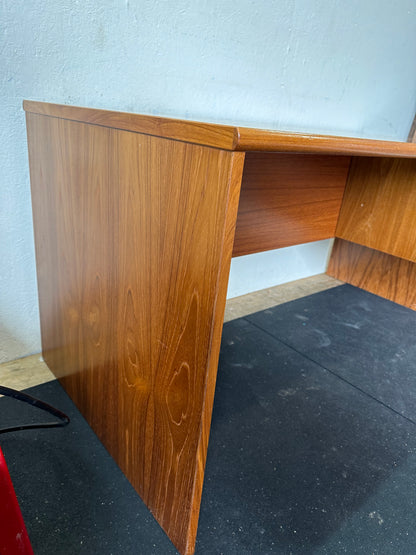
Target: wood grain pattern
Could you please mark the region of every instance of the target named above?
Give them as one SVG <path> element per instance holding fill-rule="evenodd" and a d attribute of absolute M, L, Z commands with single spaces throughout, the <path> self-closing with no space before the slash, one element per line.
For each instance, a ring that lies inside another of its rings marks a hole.
<path fill-rule="evenodd" d="M 24 109 L 29 112 L 126 130 L 229 150 L 243 151 L 290 152 L 317 154 L 368 156 L 416 157 L 416 144 L 386 141 L 286 132 L 248 128 L 240 126 L 223 125 L 119 112 L 31 101 L 26 100 L 23 104 Z"/>
<path fill-rule="evenodd" d="M 336 235 L 414 261 L 416 257 L 416 159 L 416 144 L 275 132 L 25 101 L 27 119 L 43 353 L 47 362 L 181 553 L 192 554 L 194 550 L 208 441 L 229 268 L 244 164 L 244 191 L 241 198 L 234 255 L 332 237 L 351 156 L 354 154 Z M 415 308 L 415 264 L 337 239 L 329 270 L 334 276 Z"/>
<path fill-rule="evenodd" d="M 125 130 L 197 144 L 229 150 L 234 150 L 234 145 L 237 139 L 237 133 L 236 128 L 229 126 L 146 115 L 88 108 L 31 101 L 26 100 L 22 103 L 25 111 L 38 114 L 108 127 L 116 129 Z"/>
<path fill-rule="evenodd" d="M 362 156 L 377 156 L 411 158 L 416 156 L 415 144 L 399 142 L 334 136 L 299 133 L 294 133 L 238 127 L 238 139 L 235 146 L 235 150 L 244 151 L 291 152 L 317 154 Z"/>
<path fill-rule="evenodd" d="M 416 261 L 416 161 L 412 160 L 398 159 L 370 158 L 366 159 L 353 159 L 351 166 L 336 232 L 337 237 L 411 261 Z"/>
<path fill-rule="evenodd" d="M 350 157 L 320 156 L 272 153 L 247 153 L 245 161 L 234 245 L 233 256 L 249 254 L 333 237 L 339 213 L 350 161 Z"/>
<path fill-rule="evenodd" d="M 327 273 L 331 276 L 412 309 L 416 311 L 416 263 L 405 260 L 346 241 L 336 238 Z"/>
<path fill-rule="evenodd" d="M 28 113 L 27 118 L 44 358 L 181 553 L 192 554 L 194 549 L 229 269 L 244 155 L 140 134 Z"/>

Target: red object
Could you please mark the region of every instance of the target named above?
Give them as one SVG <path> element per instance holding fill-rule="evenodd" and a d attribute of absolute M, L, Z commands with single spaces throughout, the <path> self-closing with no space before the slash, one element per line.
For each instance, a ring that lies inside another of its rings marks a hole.
<path fill-rule="evenodd" d="M 33 551 L 30 542 L 24 522 L 3 454 L 0 448 L 0 555 L 33 555 Z"/>

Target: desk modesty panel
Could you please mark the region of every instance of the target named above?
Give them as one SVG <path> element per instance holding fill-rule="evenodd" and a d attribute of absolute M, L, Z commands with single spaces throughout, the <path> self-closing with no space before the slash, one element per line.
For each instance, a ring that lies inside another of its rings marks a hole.
<path fill-rule="evenodd" d="M 381 294 L 415 308 L 415 254 L 416 150 L 415 144 L 276 132 L 25 101 L 34 221 L 43 357 L 180 552 L 188 555 L 194 552 L 231 256 L 338 236 L 329 271 L 371 291 L 382 285 Z"/>

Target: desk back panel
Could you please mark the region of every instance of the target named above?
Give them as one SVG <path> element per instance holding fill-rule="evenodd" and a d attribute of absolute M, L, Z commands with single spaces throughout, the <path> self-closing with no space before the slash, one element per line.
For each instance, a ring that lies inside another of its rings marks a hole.
<path fill-rule="evenodd" d="M 299 244 L 335 237 L 334 236 L 350 163 L 350 157 L 342 156 L 254 152 L 246 154 L 240 198 L 233 255 L 237 256 Z"/>

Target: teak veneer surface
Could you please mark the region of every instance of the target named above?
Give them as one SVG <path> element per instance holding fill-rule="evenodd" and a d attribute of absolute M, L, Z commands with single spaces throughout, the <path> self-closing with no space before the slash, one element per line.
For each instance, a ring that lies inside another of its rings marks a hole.
<path fill-rule="evenodd" d="M 352 161 L 336 232 L 337 237 L 411 261 L 416 261 L 416 160 L 380 158 L 356 158 Z"/>
<path fill-rule="evenodd" d="M 105 110 L 77 107 L 32 101 L 23 101 L 25 111 L 66 119 L 126 130 L 229 150 L 244 151 L 293 152 L 301 153 L 370 156 L 416 157 L 416 144 L 390 141 L 373 140 L 299 133 L 295 133 L 207 123 Z"/>
<path fill-rule="evenodd" d="M 247 153 L 245 160 L 233 252 L 233 256 L 242 255 L 330 238 L 334 236 L 350 162 L 350 157 L 277 153 Z"/>
<path fill-rule="evenodd" d="M 413 217 L 416 209 L 415 161 L 389 158 L 416 158 L 416 144 L 287 133 L 25 101 L 27 123 L 43 352 L 46 361 L 181 553 L 191 555 L 194 551 L 226 295 L 241 183 L 243 184 L 234 254 L 243 254 L 332 236 L 346 179 L 347 184 L 336 233 L 341 237 L 415 261 L 416 228 Z M 375 282 L 386 283 L 399 302 L 414 303 L 414 266 L 337 242 L 331 264 L 335 276 L 371 290 Z M 383 268 L 390 268 L 391 278 L 381 274 Z"/>
<path fill-rule="evenodd" d="M 44 358 L 181 553 L 192 553 L 194 549 L 218 359 L 228 277 L 244 155 L 177 141 L 28 113 L 27 120 Z"/>
<path fill-rule="evenodd" d="M 331 276 L 412 309 L 416 311 L 416 263 L 399 258 L 359 245 L 340 239 L 336 239 L 333 248 L 327 273 Z"/>

